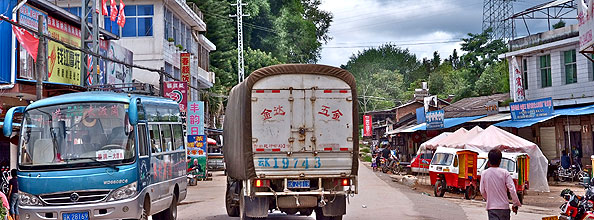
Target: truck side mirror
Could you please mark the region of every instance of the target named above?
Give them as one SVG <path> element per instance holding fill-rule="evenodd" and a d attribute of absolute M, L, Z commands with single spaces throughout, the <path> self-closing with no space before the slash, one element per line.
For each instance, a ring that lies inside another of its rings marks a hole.
<path fill-rule="evenodd" d="M 19 107 L 14 107 L 10 108 L 6 114 L 4 121 L 3 128 L 3 133 L 5 137 L 10 137 L 12 134 L 13 126 L 13 122 L 14 114 L 17 113 L 23 113 L 26 107 L 24 106 L 17 106 Z"/>

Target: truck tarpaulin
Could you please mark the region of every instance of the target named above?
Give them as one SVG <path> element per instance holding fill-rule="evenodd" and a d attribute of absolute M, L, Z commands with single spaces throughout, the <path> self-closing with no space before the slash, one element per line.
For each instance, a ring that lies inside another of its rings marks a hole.
<path fill-rule="evenodd" d="M 224 156 L 226 159 L 226 167 L 228 176 L 235 179 L 244 180 L 256 177 L 255 169 L 253 160 L 252 141 L 251 101 L 252 97 L 252 89 L 255 83 L 267 77 L 278 75 L 295 74 L 302 74 L 323 75 L 332 76 L 342 80 L 350 86 L 353 99 L 352 111 L 353 131 L 353 155 L 352 174 L 357 174 L 358 168 L 359 137 L 358 133 L 359 125 L 358 111 L 355 79 L 352 74 L 345 70 L 338 68 L 329 66 L 313 64 L 284 64 L 282 65 L 276 65 L 259 69 L 250 74 L 247 79 L 233 88 L 230 93 L 227 106 L 225 113 L 224 130 Z M 324 82 L 320 82 L 320 87 L 323 86 Z"/>

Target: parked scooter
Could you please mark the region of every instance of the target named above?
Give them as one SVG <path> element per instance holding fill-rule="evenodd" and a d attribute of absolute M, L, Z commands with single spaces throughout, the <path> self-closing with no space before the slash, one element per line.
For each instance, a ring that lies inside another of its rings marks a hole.
<path fill-rule="evenodd" d="M 569 180 L 573 181 L 577 179 L 581 182 L 585 177 L 589 177 L 589 174 L 585 171 L 584 171 L 579 163 L 577 163 L 572 165 L 567 169 L 563 168 L 563 166 L 558 166 L 557 171 L 557 176 L 559 181 Z"/>
<path fill-rule="evenodd" d="M 584 196 L 575 195 L 574 192 L 569 189 L 565 189 L 561 192 L 560 196 L 566 200 L 566 202 L 560 206 L 561 211 L 559 218 L 561 220 L 594 220 L 594 202 L 593 204 L 594 196 L 594 187 L 587 185 L 586 195 Z"/>

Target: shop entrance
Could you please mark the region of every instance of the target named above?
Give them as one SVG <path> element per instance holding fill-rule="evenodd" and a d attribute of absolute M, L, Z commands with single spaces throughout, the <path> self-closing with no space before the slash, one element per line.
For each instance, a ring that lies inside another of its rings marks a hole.
<path fill-rule="evenodd" d="M 568 132 L 564 132 L 565 140 L 565 149 L 570 155 L 572 163 L 577 162 L 581 163 L 581 160 L 583 156 L 582 151 L 581 131 L 570 131 L 568 135 Z M 574 158 L 578 158 L 578 161 L 574 161 Z"/>

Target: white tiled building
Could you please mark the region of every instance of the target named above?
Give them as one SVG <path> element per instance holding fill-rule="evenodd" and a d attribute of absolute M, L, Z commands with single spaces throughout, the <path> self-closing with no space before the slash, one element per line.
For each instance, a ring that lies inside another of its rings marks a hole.
<path fill-rule="evenodd" d="M 206 25 L 203 20 L 201 11 L 194 5 L 190 6 L 184 0 L 126 0 L 125 5 L 126 22 L 123 28 L 119 27 L 115 21 L 111 21 L 106 15 L 99 23 L 107 30 L 119 36 L 118 43 L 134 53 L 133 60 L 134 64 L 158 69 L 162 68 L 176 78 L 180 79 L 180 53 L 188 51 L 191 55 L 191 85 L 200 88 L 211 88 L 215 81 L 215 74 L 209 70 L 209 55 L 210 51 L 216 50 L 216 46 L 203 35 L 206 30 Z M 138 69 L 134 69 L 133 78 L 137 81 L 151 84 L 159 88 L 159 74 Z M 80 1 L 57 0 L 58 5 L 80 16 Z M 192 100 L 198 99 L 196 92 L 192 92 Z"/>
<path fill-rule="evenodd" d="M 522 71 L 526 99 L 529 100 L 552 97 L 555 106 L 573 105 L 594 102 L 594 66 L 590 60 L 578 52 L 579 44 L 579 39 L 577 25 L 573 25 L 529 36 L 510 41 L 511 51 L 499 56 L 502 58 L 507 58 L 510 64 L 514 55 Z M 510 73 L 510 95 L 513 97 L 514 80 Z"/>

